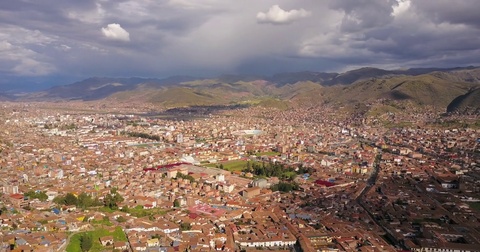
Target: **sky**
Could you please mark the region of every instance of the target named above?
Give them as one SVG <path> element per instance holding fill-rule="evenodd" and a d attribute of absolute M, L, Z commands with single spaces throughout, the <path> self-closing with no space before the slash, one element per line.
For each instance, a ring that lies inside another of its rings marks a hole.
<path fill-rule="evenodd" d="M 480 65 L 480 4 L 477 0 L 249 0 L 16 0 L 12 1 L 0 1 L 0 89 L 22 84 L 54 85 L 95 76 L 122 77 L 166 77 L 174 75 L 211 76 L 222 74 L 238 74 L 269 75 L 281 72 L 303 71 L 340 72 L 367 66 L 389 69 L 417 67 L 444 67 Z"/>

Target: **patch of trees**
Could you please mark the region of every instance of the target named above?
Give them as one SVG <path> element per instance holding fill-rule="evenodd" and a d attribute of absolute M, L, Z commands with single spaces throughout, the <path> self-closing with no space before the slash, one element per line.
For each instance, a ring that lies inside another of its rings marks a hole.
<path fill-rule="evenodd" d="M 118 208 L 118 204 L 124 201 L 124 198 L 117 192 L 117 188 L 111 188 L 111 189 L 110 193 L 105 196 L 104 201 L 105 206 L 113 210 L 117 210 Z"/>
<path fill-rule="evenodd" d="M 258 163 L 254 162 L 254 163 L 247 162 L 246 168 L 241 171 L 245 172 L 249 172 L 253 174 L 258 176 L 269 177 L 278 177 L 282 179 L 291 181 L 297 176 L 295 175 L 301 174 L 308 173 L 309 169 L 304 167 L 301 165 L 296 168 L 291 166 L 287 166 L 284 164 L 276 162 L 272 162 L 264 163 L 266 162 Z"/>
<path fill-rule="evenodd" d="M 293 182 L 280 182 L 277 184 L 272 185 L 270 189 L 273 191 L 290 192 L 295 190 L 299 190 L 299 186 L 297 183 Z"/>
<path fill-rule="evenodd" d="M 47 200 L 48 198 L 47 194 L 43 191 L 35 191 L 31 190 L 25 193 L 24 192 L 24 196 L 29 198 L 30 199 L 37 199 L 43 202 Z"/>
<path fill-rule="evenodd" d="M 182 173 L 177 173 L 176 177 L 179 178 L 181 178 L 185 180 L 185 179 L 190 181 L 191 183 L 195 181 L 195 179 L 190 175 L 186 175 Z"/>
<path fill-rule="evenodd" d="M 180 230 L 183 231 L 191 230 L 191 224 L 187 222 L 182 222 L 180 225 Z"/>
<path fill-rule="evenodd" d="M 109 194 L 105 195 L 103 202 L 97 198 L 93 198 L 89 195 L 85 193 L 81 193 L 78 197 L 71 193 L 67 193 L 66 195 L 61 195 L 54 198 L 53 202 L 57 204 L 62 205 L 72 206 L 74 205 L 83 209 L 91 207 L 100 206 L 105 206 L 113 210 L 118 210 L 118 204 L 124 200 L 122 196 L 118 193 L 116 188 L 112 188 Z"/>
<path fill-rule="evenodd" d="M 122 135 L 126 135 L 131 137 L 135 137 L 160 141 L 160 136 L 156 135 L 148 134 L 149 133 L 135 132 L 130 132 L 122 131 L 121 133 Z"/>
<path fill-rule="evenodd" d="M 125 217 L 121 216 L 120 216 L 116 218 L 116 222 L 117 221 L 121 223 L 128 221 L 127 220 Z"/>
<path fill-rule="evenodd" d="M 65 195 L 60 195 L 53 199 L 53 202 L 60 205 L 72 206 L 74 205 L 77 207 L 84 209 L 95 206 L 100 206 L 105 205 L 97 198 L 93 198 L 89 195 L 83 192 L 84 193 L 79 194 L 77 198 L 73 193 L 68 193 Z"/>

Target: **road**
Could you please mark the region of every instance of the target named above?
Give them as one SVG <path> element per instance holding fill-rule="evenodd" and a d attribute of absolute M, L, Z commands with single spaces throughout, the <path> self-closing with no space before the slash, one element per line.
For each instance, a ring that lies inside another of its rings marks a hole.
<path fill-rule="evenodd" d="M 382 149 L 377 147 L 374 143 L 366 141 L 364 138 L 361 142 L 369 145 L 378 148 L 378 152 L 375 159 L 373 166 L 373 170 L 365 186 L 355 200 L 358 204 L 368 214 L 372 220 L 378 227 L 382 228 L 386 234 L 390 234 L 392 240 L 396 243 L 393 245 L 401 247 L 405 249 L 404 246 L 394 239 L 394 238 L 391 234 L 393 233 L 389 229 L 385 228 L 382 224 L 377 221 L 375 217 L 370 211 L 367 207 L 365 207 L 364 197 L 369 191 L 377 182 L 378 176 L 380 169 L 380 162 L 382 159 Z"/>

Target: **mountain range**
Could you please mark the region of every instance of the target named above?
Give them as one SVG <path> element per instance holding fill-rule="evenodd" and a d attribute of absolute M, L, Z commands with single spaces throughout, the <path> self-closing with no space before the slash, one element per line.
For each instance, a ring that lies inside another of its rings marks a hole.
<path fill-rule="evenodd" d="M 88 101 L 97 100 L 128 102 L 148 102 L 168 108 L 198 105 L 215 105 L 244 104 L 285 108 L 293 106 L 324 104 L 341 106 L 355 104 L 370 104 L 380 101 L 391 101 L 397 103 L 408 103 L 418 107 L 431 106 L 441 111 L 469 113 L 478 113 L 480 109 L 480 67 L 463 67 L 446 69 L 432 68 L 419 68 L 400 70 L 387 70 L 367 67 L 341 73 L 328 73 L 307 71 L 303 72 L 281 73 L 270 76 L 224 75 L 213 78 L 198 78 L 186 76 L 176 76 L 163 79 L 151 78 L 118 78 L 94 77 L 70 84 L 57 86 L 38 92 L 14 96 L 0 94 L 0 100 L 37 101 L 80 100 Z"/>

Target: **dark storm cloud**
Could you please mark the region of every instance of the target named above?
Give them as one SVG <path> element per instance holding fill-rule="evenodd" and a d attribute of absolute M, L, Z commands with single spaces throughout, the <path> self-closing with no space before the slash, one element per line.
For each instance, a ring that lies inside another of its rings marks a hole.
<path fill-rule="evenodd" d="M 329 59 L 338 62 L 343 62 L 347 68 L 369 65 L 389 68 L 415 66 L 443 66 L 447 67 L 459 64 L 465 58 L 464 64 L 479 64 L 473 55 L 480 56 L 478 45 L 480 41 L 478 34 L 478 13 L 480 5 L 468 0 L 455 2 L 447 1 L 400 0 L 396 1 L 375 0 L 367 1 L 342 0 L 338 1 L 331 1 L 329 7 L 343 15 L 336 29 L 329 30 L 304 40 L 299 49 L 300 54 L 308 57 Z"/>
<path fill-rule="evenodd" d="M 43 1 L 2 1 L 0 4 L 0 22 L 5 24 L 16 25 L 29 29 L 37 29 L 54 30 L 59 28 L 63 31 L 67 30 L 69 26 L 75 25 L 67 15 L 69 10 L 82 11 L 88 12 L 95 8 L 95 2 L 87 0 L 85 1 L 59 1 L 45 0 Z"/>
<path fill-rule="evenodd" d="M 425 1 L 417 1 L 412 1 L 412 7 L 417 11 L 423 14 L 432 21 L 436 23 L 441 23 L 445 22 L 453 24 L 461 24 L 470 25 L 477 28 L 480 28 L 480 3 L 476 0 L 457 0 L 453 1 L 447 0 Z"/>
<path fill-rule="evenodd" d="M 139 73 L 145 73 L 144 69 L 152 69 L 152 63 L 159 67 L 157 57 L 161 57 L 162 50 L 170 44 L 176 42 L 172 38 L 189 32 L 203 23 L 211 16 L 220 11 L 218 7 L 205 5 L 205 9 L 196 10 L 194 1 L 89 1 L 56 1 L 45 0 L 32 2 L 20 1 L 2 2 L 0 6 L 0 21 L 3 25 L 0 29 L 0 41 L 4 42 L 4 50 L 8 51 L 9 56 L 4 58 L 0 65 L 3 71 L 15 74 L 42 75 L 60 71 L 67 71 L 88 74 L 89 70 L 93 73 L 98 69 L 110 69 L 104 74 L 123 74 L 129 62 L 144 63 L 130 66 L 129 69 L 136 68 Z M 163 63 L 174 59 L 162 59 Z M 96 66 L 102 61 L 102 66 Z M 117 62 L 120 58 L 122 63 Z M 154 75 L 154 71 L 149 74 Z"/>

